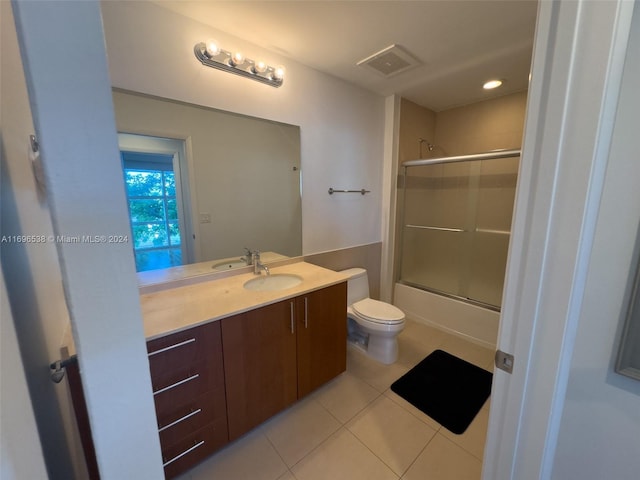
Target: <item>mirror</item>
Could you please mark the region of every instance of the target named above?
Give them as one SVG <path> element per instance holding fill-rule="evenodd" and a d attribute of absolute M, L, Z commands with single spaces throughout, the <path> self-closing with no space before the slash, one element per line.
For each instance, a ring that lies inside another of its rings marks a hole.
<path fill-rule="evenodd" d="M 157 167 L 173 174 L 164 210 L 172 213 L 164 220 L 137 213 L 136 205 L 150 201 L 127 180 L 127 189 L 138 270 L 150 270 L 138 274 L 141 283 L 146 284 L 246 266 L 244 261 L 245 249 L 260 250 L 263 263 L 301 255 L 302 241 L 300 170 L 300 127 L 122 90 L 113 90 L 113 100 L 124 170 L 129 176 L 150 171 L 152 162 L 166 161 L 167 167 Z M 164 258 L 175 257 L 178 265 L 154 272 L 152 267 L 167 267 L 172 263 L 139 261 L 142 255 L 166 249 Z M 169 225 L 166 235 L 151 234 L 151 228 L 163 222 Z M 145 240 L 140 240 L 135 234 L 145 229 Z"/>

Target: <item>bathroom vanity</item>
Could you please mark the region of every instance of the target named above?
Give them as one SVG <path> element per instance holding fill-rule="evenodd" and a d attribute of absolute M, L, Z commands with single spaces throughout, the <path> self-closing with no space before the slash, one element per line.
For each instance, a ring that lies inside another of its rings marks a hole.
<path fill-rule="evenodd" d="M 346 283 L 341 283 L 224 319 L 220 322 L 224 348 L 224 366 L 226 386 L 229 440 L 235 439 L 333 378 L 346 369 Z"/>
<path fill-rule="evenodd" d="M 228 443 L 242 435 L 346 370 L 346 318 L 347 284 L 344 275 L 302 261 L 270 269 L 273 275 L 296 275 L 302 282 L 290 288 L 253 291 L 243 285 L 256 277 L 249 273 L 141 295 L 141 303 L 159 435 L 166 478 L 172 478 L 188 469 Z M 71 391 L 78 390 L 79 375 L 76 364 L 68 367 Z M 83 435 L 83 445 L 89 466 L 96 461 L 91 456 L 90 435 Z M 77 414 L 80 432 L 88 428 Z M 72 394 L 75 408 L 83 400 Z"/>

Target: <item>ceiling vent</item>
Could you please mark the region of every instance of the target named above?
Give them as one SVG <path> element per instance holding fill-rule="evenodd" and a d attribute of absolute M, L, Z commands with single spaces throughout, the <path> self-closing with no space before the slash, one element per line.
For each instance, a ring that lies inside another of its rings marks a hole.
<path fill-rule="evenodd" d="M 357 65 L 372 70 L 385 77 L 389 77 L 406 71 L 419 65 L 418 61 L 401 47 L 394 44 L 358 62 Z"/>

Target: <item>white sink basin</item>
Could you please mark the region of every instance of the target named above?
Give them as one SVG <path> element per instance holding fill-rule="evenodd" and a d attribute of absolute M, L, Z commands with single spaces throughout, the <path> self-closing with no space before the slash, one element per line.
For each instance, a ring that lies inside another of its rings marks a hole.
<path fill-rule="evenodd" d="M 237 268 L 243 267 L 247 266 L 247 263 L 243 260 L 234 260 L 236 261 L 222 262 L 213 265 L 211 269 L 218 271 L 222 271 Z"/>
<path fill-rule="evenodd" d="M 284 290 L 299 285 L 302 281 L 302 277 L 291 274 L 273 274 L 271 275 L 267 275 L 254 278 L 244 283 L 244 288 L 249 290 L 258 291 L 273 291 Z"/>

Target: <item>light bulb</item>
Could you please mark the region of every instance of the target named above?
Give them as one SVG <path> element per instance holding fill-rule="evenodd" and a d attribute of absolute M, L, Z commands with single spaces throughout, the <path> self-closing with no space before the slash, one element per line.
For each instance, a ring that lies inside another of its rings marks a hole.
<path fill-rule="evenodd" d="M 243 54 L 239 52 L 235 52 L 232 56 L 230 61 L 231 61 L 232 66 L 237 66 L 243 64 L 245 60 L 245 58 Z"/>
<path fill-rule="evenodd" d="M 261 61 L 257 61 L 259 62 L 255 62 L 253 69 L 255 73 L 260 73 L 262 74 L 266 72 L 267 68 L 267 64 Z"/>
<path fill-rule="evenodd" d="M 210 39 L 205 42 L 205 52 L 208 57 L 211 58 L 218 55 L 218 53 L 219 55 L 221 50 L 219 45 L 218 42 L 213 39 Z"/>
<path fill-rule="evenodd" d="M 285 74 L 285 70 L 283 66 L 279 66 L 274 69 L 272 76 L 274 80 L 278 80 L 279 81 L 283 80 L 283 78 Z"/>
<path fill-rule="evenodd" d="M 501 80 L 495 79 L 496 80 L 491 80 L 484 83 L 483 88 L 488 90 L 497 88 L 497 87 L 501 86 L 503 82 Z"/>

